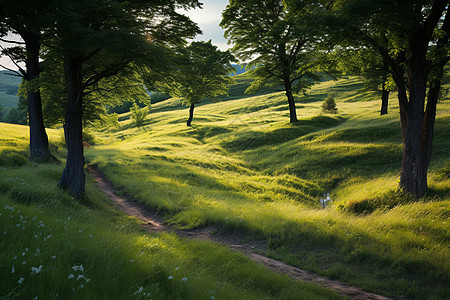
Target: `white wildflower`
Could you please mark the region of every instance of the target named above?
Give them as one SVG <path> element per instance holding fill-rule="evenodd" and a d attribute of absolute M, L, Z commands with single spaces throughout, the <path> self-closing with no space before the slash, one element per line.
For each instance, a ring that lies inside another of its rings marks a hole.
<path fill-rule="evenodd" d="M 14 274 L 15 272 L 15 267 L 13 266 L 11 270 L 11 273 Z"/>
<path fill-rule="evenodd" d="M 184 276 L 181 280 L 181 281 L 186 282 L 188 279 L 185 277 Z"/>
<path fill-rule="evenodd" d="M 73 279 L 75 276 L 73 274 L 69 274 L 68 279 Z"/>
<path fill-rule="evenodd" d="M 76 265 L 73 266 L 72 269 L 77 272 L 83 272 L 84 270 L 83 266 L 82 264 L 78 266 Z"/>
<path fill-rule="evenodd" d="M 83 278 L 85 278 L 85 276 L 83 275 L 78 275 L 77 280 L 77 281 Z"/>
<path fill-rule="evenodd" d="M 43 266 L 41 265 L 38 267 L 32 267 L 31 270 L 32 271 L 31 274 L 37 274 L 41 272 Z"/>
<path fill-rule="evenodd" d="M 55 256 L 51 256 L 51 259 L 55 259 L 57 257 Z"/>
<path fill-rule="evenodd" d="M 26 261 L 24 261 L 21 263 L 25 265 L 26 263 Z"/>
<path fill-rule="evenodd" d="M 19 284 L 22 284 L 24 282 L 24 278 L 22 277 L 20 277 L 20 279 L 18 281 Z"/>
<path fill-rule="evenodd" d="M 174 277 L 170 275 L 168 278 L 170 280 L 172 280 Z"/>
<path fill-rule="evenodd" d="M 179 270 L 180 268 L 181 267 L 176 267 L 175 270 Z"/>
<path fill-rule="evenodd" d="M 140 294 L 143 290 L 143 287 L 141 286 L 138 291 L 134 292 L 133 296 L 134 295 Z"/>

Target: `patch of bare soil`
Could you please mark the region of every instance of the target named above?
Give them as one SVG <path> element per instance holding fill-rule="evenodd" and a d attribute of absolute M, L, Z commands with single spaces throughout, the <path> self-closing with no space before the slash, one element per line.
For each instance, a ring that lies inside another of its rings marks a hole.
<path fill-rule="evenodd" d="M 337 281 L 309 272 L 257 253 L 265 249 L 265 241 L 254 241 L 242 243 L 242 238 L 233 234 L 218 232 L 216 228 L 210 227 L 192 230 L 183 230 L 177 229 L 167 223 L 152 209 L 145 205 L 134 200 L 129 196 L 119 196 L 114 193 L 114 186 L 112 182 L 106 178 L 105 174 L 95 165 L 89 165 L 87 168 L 88 172 L 92 175 L 100 189 L 122 210 L 127 214 L 136 218 L 144 222 L 143 228 L 151 232 L 173 232 L 182 237 L 197 239 L 208 240 L 220 243 L 229 247 L 233 250 L 241 252 L 253 260 L 264 265 L 269 269 L 277 273 L 284 274 L 296 280 L 316 283 L 324 287 L 332 289 L 338 292 L 339 294 L 348 296 L 352 299 L 363 300 L 367 299 L 374 300 L 389 300 L 390 298 L 364 291 L 356 287 Z"/>

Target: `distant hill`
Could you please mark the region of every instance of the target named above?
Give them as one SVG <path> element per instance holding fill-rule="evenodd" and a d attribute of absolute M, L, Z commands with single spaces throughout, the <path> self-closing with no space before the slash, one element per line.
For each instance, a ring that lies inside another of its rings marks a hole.
<path fill-rule="evenodd" d="M 0 105 L 5 108 L 17 107 L 18 102 L 19 98 L 17 97 L 17 93 L 18 87 L 22 80 L 21 78 L 16 76 L 8 75 L 9 71 L 0 71 Z"/>
<path fill-rule="evenodd" d="M 232 64 L 232 66 L 236 68 L 236 72 L 231 75 L 232 76 L 241 74 L 247 71 L 245 68 L 245 66 L 243 66 L 236 64 Z"/>
<path fill-rule="evenodd" d="M 4 89 L 5 87 L 9 87 L 13 86 L 14 87 L 18 86 L 21 82 L 22 80 L 21 78 L 16 76 L 8 75 L 9 72 L 4 70 L 0 71 L 0 89 Z"/>

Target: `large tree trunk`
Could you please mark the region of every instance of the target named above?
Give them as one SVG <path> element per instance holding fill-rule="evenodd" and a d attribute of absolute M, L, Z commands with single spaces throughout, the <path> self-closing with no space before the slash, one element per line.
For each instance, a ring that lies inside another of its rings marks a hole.
<path fill-rule="evenodd" d="M 193 118 L 193 114 L 195 105 L 192 103 L 189 110 L 189 117 L 187 121 L 187 126 L 191 126 L 191 125 Z"/>
<path fill-rule="evenodd" d="M 423 53 L 423 48 L 418 48 L 413 54 L 410 63 L 408 74 L 408 81 L 410 90 L 408 103 L 400 101 L 401 110 L 406 116 L 406 118 L 401 118 L 402 133 L 404 131 L 403 153 L 402 160 L 402 168 L 400 178 L 400 188 L 411 194 L 419 196 L 423 195 L 427 188 L 427 174 L 429 163 L 429 157 L 426 149 L 427 147 L 428 134 L 424 130 L 426 126 L 424 126 L 425 116 L 424 112 L 427 82 L 429 71 L 429 66 Z M 434 128 L 434 119 L 432 125 Z"/>
<path fill-rule="evenodd" d="M 284 80 L 285 89 L 288 100 L 290 115 L 290 123 L 294 123 L 294 122 L 298 121 L 296 112 L 295 103 L 292 91 L 292 86 L 289 78 L 288 78 Z"/>
<path fill-rule="evenodd" d="M 85 179 L 84 166 L 85 162 L 83 153 L 82 124 L 82 76 L 81 72 L 82 60 L 75 58 L 65 58 L 64 61 L 65 76 L 68 93 L 68 98 L 64 128 L 65 139 L 67 148 L 67 162 L 58 186 L 68 191 L 69 194 L 77 198 L 83 197 L 85 193 Z"/>
<path fill-rule="evenodd" d="M 386 115 L 388 112 L 388 108 L 389 92 L 390 94 L 389 90 L 387 90 L 384 82 L 383 81 L 382 88 L 382 96 L 381 98 L 382 102 L 380 115 Z"/>
<path fill-rule="evenodd" d="M 43 120 L 41 97 L 39 89 L 33 88 L 29 88 L 27 92 L 27 103 L 29 120 L 30 140 L 30 161 L 41 162 L 45 162 L 58 161 L 55 157 L 51 155 L 49 148 L 48 139 Z M 40 72 L 39 67 L 39 56 L 40 46 L 39 35 L 35 33 L 27 32 L 22 35 L 26 45 L 26 73 L 25 80 L 31 81 L 39 77 Z"/>

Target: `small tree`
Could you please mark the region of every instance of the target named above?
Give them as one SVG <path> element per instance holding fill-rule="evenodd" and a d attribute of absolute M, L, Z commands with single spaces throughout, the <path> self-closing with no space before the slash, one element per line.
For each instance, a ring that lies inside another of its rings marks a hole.
<path fill-rule="evenodd" d="M 227 93 L 229 85 L 234 81 L 229 75 L 236 69 L 231 64 L 234 59 L 233 55 L 228 51 L 221 51 L 209 41 L 207 42 L 192 42 L 189 46 L 176 49 L 173 69 L 164 74 L 159 74 L 155 84 L 162 92 L 171 94 L 173 96 L 183 97 L 186 104 L 190 105 L 189 113 L 189 117 L 187 121 L 187 126 L 191 126 L 195 104 L 199 103 L 205 98 L 213 98 Z M 150 77 L 155 78 L 152 73 Z"/>
<path fill-rule="evenodd" d="M 322 105 L 322 111 L 326 113 L 336 113 L 338 109 L 337 110 L 337 106 L 333 96 L 329 95 L 328 96 Z"/>
<path fill-rule="evenodd" d="M 149 109 L 148 106 L 141 108 L 135 103 L 134 103 L 132 107 L 130 109 L 131 115 L 131 119 L 133 122 L 137 127 L 141 127 L 144 123 L 146 117 L 149 113 Z"/>

